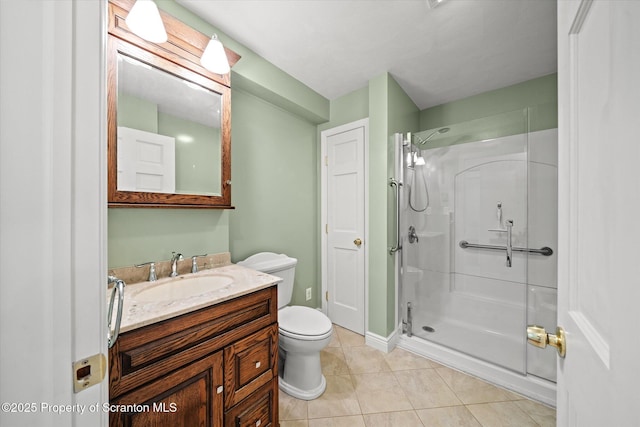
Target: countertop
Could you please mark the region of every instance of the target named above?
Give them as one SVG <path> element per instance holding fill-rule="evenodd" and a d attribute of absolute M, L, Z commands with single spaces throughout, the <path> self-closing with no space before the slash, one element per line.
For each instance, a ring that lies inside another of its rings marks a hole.
<path fill-rule="evenodd" d="M 120 329 L 120 333 L 122 333 L 219 303 L 269 287 L 282 280 L 278 277 L 237 265 L 232 264 L 225 266 L 201 271 L 170 278 L 162 278 L 152 282 L 141 282 L 125 286 L 123 311 Z M 168 295 L 164 299 L 162 295 L 164 289 L 157 295 L 161 296 L 157 300 L 149 301 L 148 297 L 139 297 L 143 292 L 152 288 L 165 285 L 168 281 L 178 281 L 184 278 L 215 276 L 221 275 L 230 278 L 231 283 L 213 290 L 195 294 L 177 299 L 170 297 L 171 287 L 179 286 L 179 283 L 165 287 Z M 107 305 L 111 295 L 111 288 L 107 293 Z M 114 312 L 116 311 L 117 301 L 114 305 Z"/>

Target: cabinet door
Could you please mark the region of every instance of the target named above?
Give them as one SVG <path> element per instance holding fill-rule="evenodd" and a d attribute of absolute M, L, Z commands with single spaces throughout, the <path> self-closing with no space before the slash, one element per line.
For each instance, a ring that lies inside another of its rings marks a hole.
<path fill-rule="evenodd" d="M 223 398 L 222 387 L 223 383 L 222 352 L 218 352 L 214 354 L 175 371 L 144 386 L 111 401 L 110 408 L 110 427 L 162 427 L 166 426 L 179 427 L 222 427 L 223 409 Z"/>
<path fill-rule="evenodd" d="M 224 349 L 225 371 L 225 409 L 229 409 L 241 401 L 277 376 L 278 340 L 278 324 L 274 324 L 234 343 Z"/>

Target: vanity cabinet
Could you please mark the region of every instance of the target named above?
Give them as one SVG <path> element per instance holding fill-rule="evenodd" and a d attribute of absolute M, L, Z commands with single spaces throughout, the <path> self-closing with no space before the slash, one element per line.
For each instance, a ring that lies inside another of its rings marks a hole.
<path fill-rule="evenodd" d="M 231 300 L 122 333 L 109 353 L 110 407 L 110 426 L 205 426 L 209 427 L 236 426 L 278 426 L 278 362 L 277 289 L 273 286 Z"/>

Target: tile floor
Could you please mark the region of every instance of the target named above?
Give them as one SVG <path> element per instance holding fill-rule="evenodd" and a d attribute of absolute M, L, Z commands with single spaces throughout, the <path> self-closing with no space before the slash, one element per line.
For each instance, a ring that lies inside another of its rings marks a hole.
<path fill-rule="evenodd" d="M 327 389 L 321 397 L 312 401 L 298 400 L 280 391 L 280 427 L 380 427 L 384 426 L 397 427 L 488 427 L 507 426 L 522 427 L 555 426 L 555 410 L 511 392 L 492 385 L 401 349 L 395 349 L 389 355 L 365 345 L 364 337 L 335 325 L 334 339 L 321 354 L 322 368 L 327 381 Z"/>

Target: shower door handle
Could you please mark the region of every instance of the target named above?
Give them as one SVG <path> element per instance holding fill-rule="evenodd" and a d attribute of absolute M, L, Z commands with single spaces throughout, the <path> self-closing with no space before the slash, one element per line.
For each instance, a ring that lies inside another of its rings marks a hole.
<path fill-rule="evenodd" d="M 536 325 L 529 325 L 527 328 L 527 339 L 528 343 L 540 348 L 546 348 L 547 344 L 556 348 L 560 357 L 564 358 L 566 354 L 566 340 L 565 333 L 562 327 L 557 327 L 555 335 L 547 333 L 544 327 Z"/>
<path fill-rule="evenodd" d="M 403 184 L 393 178 L 389 178 L 389 185 L 394 188 L 396 208 L 396 241 L 394 247 L 389 248 L 389 252 L 392 256 L 396 252 L 402 249 L 401 243 L 400 220 L 401 211 L 400 206 L 400 200 L 399 187 Z"/>
<path fill-rule="evenodd" d="M 505 223 L 507 230 L 506 256 L 506 266 L 508 267 L 512 267 L 512 256 L 513 252 L 512 247 L 512 233 L 513 221 L 508 219 Z"/>

